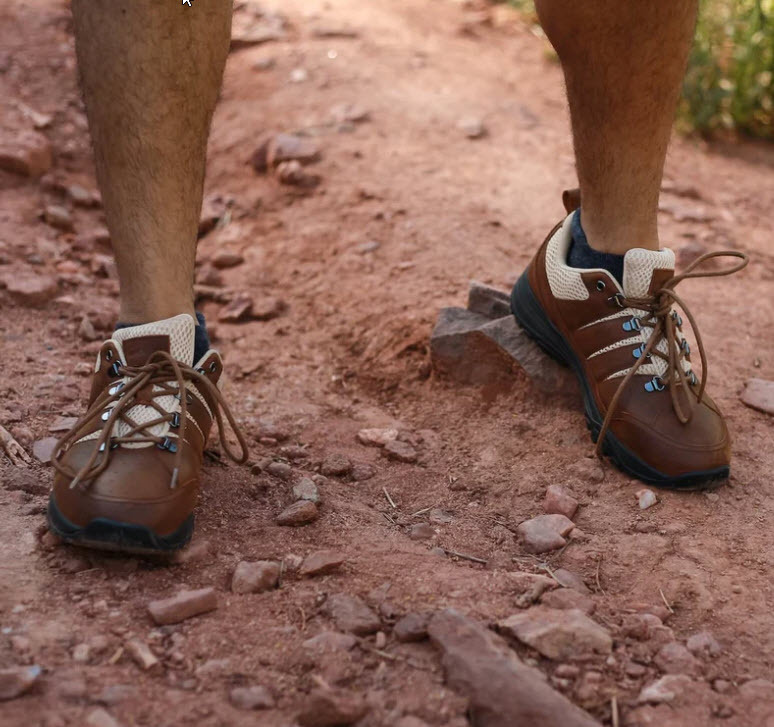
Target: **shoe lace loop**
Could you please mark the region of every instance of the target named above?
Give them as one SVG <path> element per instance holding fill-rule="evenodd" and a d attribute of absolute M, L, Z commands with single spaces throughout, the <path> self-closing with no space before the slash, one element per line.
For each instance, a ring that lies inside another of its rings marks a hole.
<path fill-rule="evenodd" d="M 665 373 L 651 381 L 653 390 L 669 388 L 673 409 L 679 421 L 686 425 L 691 419 L 696 407 L 701 404 L 705 390 L 707 374 L 707 360 L 700 332 L 692 313 L 674 289 L 684 279 L 725 276 L 733 274 L 747 266 L 749 259 L 745 253 L 725 250 L 706 253 L 700 256 L 681 273 L 672 277 L 652 295 L 640 298 L 621 296 L 619 303 L 622 307 L 645 311 L 645 315 L 638 318 L 642 327 L 649 327 L 653 329 L 646 345 L 640 347 L 637 360 L 622 379 L 608 407 L 597 439 L 596 452 L 601 457 L 606 433 L 609 429 L 623 393 L 642 365 L 655 356 L 667 362 Z M 686 341 L 678 339 L 677 332 L 682 323 L 680 316 L 671 314 L 673 305 L 679 306 L 690 323 L 694 334 L 701 362 L 701 375 L 696 401 L 688 396 L 682 397 L 687 407 L 680 400 L 680 391 L 687 392 L 696 379 L 693 373 L 688 376 L 683 366 L 683 360 L 691 353 Z M 740 262 L 724 269 L 696 271 L 698 267 L 715 257 L 728 257 L 739 258 Z M 658 348 L 660 342 L 666 338 L 666 354 Z"/>
<path fill-rule="evenodd" d="M 188 396 L 187 381 L 195 383 L 208 392 L 215 403 L 213 410 L 223 448 L 228 457 L 240 464 L 246 461 L 248 454 L 246 441 L 218 387 L 200 371 L 178 361 L 166 351 L 157 351 L 141 366 L 128 366 L 117 363 L 114 375 L 124 378 L 124 383 L 111 387 L 107 397 L 99 396 L 90 408 L 57 443 L 52 454 L 52 465 L 60 474 L 71 479 L 71 488 L 94 479 L 107 469 L 113 449 L 122 444 L 150 443 L 173 452 L 175 457 L 170 487 L 176 487 L 182 461 L 182 446 L 188 425 Z M 81 468 L 76 472 L 62 463 L 62 456 L 78 439 L 82 429 L 107 413 L 109 414 L 100 430 L 92 452 Z M 139 404 L 151 407 L 158 412 L 159 417 L 140 423 L 135 422 L 128 413 Z M 174 446 L 171 438 L 152 434 L 152 428 L 167 422 L 176 427 L 178 445 Z M 168 412 L 154 399 L 174 395 L 180 402 L 180 412 Z M 240 452 L 238 456 L 232 450 L 225 436 L 224 415 L 239 444 Z M 130 428 L 122 436 L 111 436 L 120 420 Z M 152 392 L 148 398 L 138 401 L 138 395 L 146 389 Z"/>

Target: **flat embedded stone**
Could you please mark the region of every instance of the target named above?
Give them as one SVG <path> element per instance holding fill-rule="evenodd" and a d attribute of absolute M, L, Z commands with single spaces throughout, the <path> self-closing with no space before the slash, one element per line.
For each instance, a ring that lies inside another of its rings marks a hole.
<path fill-rule="evenodd" d="M 741 400 L 745 405 L 768 414 L 774 415 L 774 381 L 772 381 L 756 378 L 749 380 L 741 396 Z"/>
<path fill-rule="evenodd" d="M 612 649 L 612 638 L 608 631 L 577 609 L 563 610 L 550 608 L 545 606 L 536 606 L 526 611 L 516 614 L 498 623 L 499 630 L 510 635 L 538 651 L 544 656 L 551 659 L 566 659 L 592 652 L 608 655 Z"/>
<path fill-rule="evenodd" d="M 321 550 L 309 554 L 304 560 L 300 567 L 299 573 L 303 576 L 312 576 L 330 573 L 340 568 L 346 560 L 346 556 L 342 552 L 333 550 Z"/>
<path fill-rule="evenodd" d="M 480 624 L 452 609 L 433 614 L 428 627 L 430 638 L 440 651 L 447 682 L 450 687 L 468 698 L 470 722 L 478 727 L 533 727 L 601 727 L 598 722 L 549 685 L 540 671 L 524 664 L 502 638 L 493 633 Z"/>

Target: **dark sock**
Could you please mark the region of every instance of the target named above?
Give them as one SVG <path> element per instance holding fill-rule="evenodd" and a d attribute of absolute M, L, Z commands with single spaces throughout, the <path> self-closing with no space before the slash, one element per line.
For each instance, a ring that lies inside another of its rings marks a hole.
<path fill-rule="evenodd" d="M 623 284 L 623 278 L 624 256 L 610 253 L 601 252 L 594 249 L 589 245 L 586 235 L 581 225 L 581 210 L 577 209 L 572 219 L 571 228 L 572 239 L 567 257 L 567 264 L 576 268 L 601 268 L 608 271 L 617 279 L 619 283 Z"/>
<path fill-rule="evenodd" d="M 192 365 L 200 360 L 210 348 L 210 343 L 207 331 L 205 318 L 201 312 L 196 313 L 197 324 L 195 328 L 195 332 L 194 351 Z M 117 322 L 115 326 L 115 330 L 132 327 L 137 324 Z"/>

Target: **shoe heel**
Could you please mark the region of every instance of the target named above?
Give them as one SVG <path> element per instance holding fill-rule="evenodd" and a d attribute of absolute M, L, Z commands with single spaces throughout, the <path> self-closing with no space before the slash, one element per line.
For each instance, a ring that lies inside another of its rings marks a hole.
<path fill-rule="evenodd" d="M 520 277 L 514 286 L 511 296 L 511 310 L 518 324 L 553 358 L 564 365 L 574 368 L 575 358 L 564 339 L 548 318 L 529 284 L 528 274 L 529 268 Z"/>

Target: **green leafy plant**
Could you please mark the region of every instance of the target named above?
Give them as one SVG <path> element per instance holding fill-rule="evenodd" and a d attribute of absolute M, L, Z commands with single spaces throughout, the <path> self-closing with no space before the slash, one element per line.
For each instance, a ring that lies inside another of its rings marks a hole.
<path fill-rule="evenodd" d="M 689 60 L 680 108 L 680 120 L 700 132 L 710 132 L 722 129 L 735 129 L 744 133 L 774 139 L 774 87 L 771 82 L 774 75 L 774 0 L 702 0 L 695 41 Z"/>
<path fill-rule="evenodd" d="M 695 39 L 688 63 L 678 115 L 680 129 L 708 134 L 725 130 L 774 139 L 774 0 L 700 0 L 700 10 Z M 530 17 L 535 17 L 533 0 L 505 0 Z"/>

